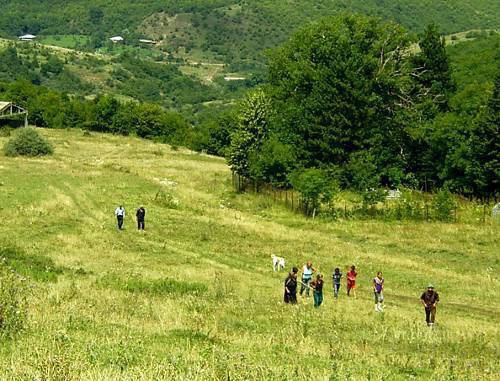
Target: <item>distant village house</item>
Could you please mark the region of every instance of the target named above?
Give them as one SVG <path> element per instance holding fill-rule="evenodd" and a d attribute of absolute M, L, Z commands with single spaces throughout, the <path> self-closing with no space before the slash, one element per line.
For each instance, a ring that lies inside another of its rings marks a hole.
<path fill-rule="evenodd" d="M 242 81 L 247 79 L 245 77 L 229 76 L 225 76 L 224 79 L 226 81 Z"/>
<path fill-rule="evenodd" d="M 37 37 L 34 35 L 30 34 L 26 34 L 21 36 L 20 35 L 19 40 L 24 41 L 31 41 L 35 39 Z"/>
<path fill-rule="evenodd" d="M 157 42 L 155 40 L 143 39 L 139 39 L 139 42 L 142 43 L 146 44 L 155 45 Z"/>
<path fill-rule="evenodd" d="M 111 41 L 114 43 L 119 43 L 124 41 L 124 38 L 120 36 L 113 36 L 115 37 L 111 37 L 110 40 Z"/>

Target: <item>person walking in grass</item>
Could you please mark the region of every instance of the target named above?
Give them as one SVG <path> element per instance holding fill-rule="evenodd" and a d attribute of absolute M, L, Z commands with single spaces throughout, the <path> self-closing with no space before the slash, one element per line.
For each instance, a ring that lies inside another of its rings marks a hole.
<path fill-rule="evenodd" d="M 383 312 L 382 305 L 382 303 L 384 299 L 383 293 L 384 285 L 384 279 L 382 276 L 382 272 L 379 271 L 376 276 L 373 280 L 373 289 L 375 301 L 375 311 L 378 312 Z"/>
<path fill-rule="evenodd" d="M 322 274 L 317 274 L 316 280 L 312 281 L 310 284 L 311 288 L 315 291 L 313 293 L 314 303 L 314 307 L 316 308 L 320 307 L 323 301 L 323 285 L 324 283 Z"/>
<path fill-rule="evenodd" d="M 117 219 L 117 221 L 118 229 L 122 230 L 125 216 L 125 210 L 123 206 L 121 204 L 115 211 L 115 215 Z"/>
<path fill-rule="evenodd" d="M 138 230 L 144 230 L 145 228 L 145 218 L 146 212 L 144 207 L 142 206 L 137 210 L 136 214 Z"/>
<path fill-rule="evenodd" d="M 427 287 L 427 291 L 422 294 L 420 298 L 425 310 L 426 322 L 429 327 L 433 326 L 435 322 L 436 308 L 437 304 L 439 301 L 439 295 L 434 289 L 433 285 L 429 284 Z"/>
<path fill-rule="evenodd" d="M 356 298 L 356 294 L 355 290 L 356 286 L 356 278 L 358 274 L 357 273 L 354 265 L 352 265 L 350 270 L 347 274 L 347 296 L 350 296 L 351 290 L 355 299 Z"/>
<path fill-rule="evenodd" d="M 301 297 L 302 296 L 305 289 L 306 293 L 306 296 L 309 297 L 309 283 L 311 282 L 313 275 L 316 271 L 316 269 L 312 266 L 312 262 L 311 261 L 307 261 L 306 265 L 303 266 L 301 287 L 300 292 Z"/>
<path fill-rule="evenodd" d="M 294 267 L 293 267 L 291 271 L 285 281 L 284 288 L 284 301 L 285 303 L 296 304 L 297 302 L 297 280 L 298 268 Z"/>
<path fill-rule="evenodd" d="M 332 276 L 333 282 L 334 296 L 337 300 L 339 292 L 340 289 L 342 276 L 343 274 L 341 273 L 339 268 L 335 268 L 335 269 Z"/>

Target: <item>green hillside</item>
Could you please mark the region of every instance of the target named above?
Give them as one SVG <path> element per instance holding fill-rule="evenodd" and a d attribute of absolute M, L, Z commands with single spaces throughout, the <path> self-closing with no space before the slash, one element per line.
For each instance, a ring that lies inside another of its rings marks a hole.
<path fill-rule="evenodd" d="M 446 34 L 476 28 L 483 29 L 500 27 L 500 7 L 497 1 L 491 0 L 430 1 L 402 0 L 295 0 L 278 2 L 273 0 L 197 0 L 169 1 L 151 0 L 138 2 L 130 1 L 74 0 L 64 2 L 51 0 L 37 1 L 32 0 L 22 1 L 0 1 L 0 34 L 7 36 L 17 36 L 25 32 L 41 35 L 85 35 L 91 37 L 86 43 L 92 47 L 99 47 L 112 35 L 120 34 L 130 41 L 136 41 L 140 36 L 159 39 L 161 49 L 178 52 L 180 48 L 189 52 L 196 52 L 205 59 L 210 58 L 232 63 L 239 68 L 258 65 L 260 61 L 259 56 L 263 49 L 275 46 L 285 41 L 292 32 L 318 18 L 343 12 L 357 12 L 377 16 L 400 23 L 412 31 L 419 32 L 430 22 L 437 22 Z"/>
<path fill-rule="evenodd" d="M 233 193 L 229 169 L 221 159 L 134 138 L 84 133 L 75 130 L 40 130 L 56 148 L 53 157 L 30 159 L 0 157 L 0 245 L 1 269 L 10 268 L 24 277 L 28 315 L 24 330 L 11 338 L 3 337 L 0 352 L 0 379 L 11 380 L 186 380 L 309 380 L 498 380 L 499 320 L 499 225 L 491 222 L 430 223 L 307 219 L 284 208 L 265 196 Z M 325 303 L 319 310 L 313 309 L 311 299 L 300 299 L 297 307 L 282 304 L 284 272 L 272 273 L 270 254 L 285 256 L 288 268 L 311 259 L 325 276 Z M 337 265 L 343 271 L 353 263 L 359 270 L 357 299 L 345 297 L 345 282 L 338 302 L 332 298 L 330 273 Z M 435 328 L 427 328 L 419 297 L 428 282 L 433 282 L 441 296 Z M 371 279 L 379 269 L 386 278 L 385 313 L 377 314 L 373 310 Z M 135 209 L 141 205 L 147 208 L 146 232 L 136 232 L 133 220 Z M 127 209 L 125 231 L 117 231 L 113 211 L 119 203 Z M 5 301 L 10 272 L 1 271 L 0 302 Z M 9 139 L 2 133 L 0 147 Z"/>

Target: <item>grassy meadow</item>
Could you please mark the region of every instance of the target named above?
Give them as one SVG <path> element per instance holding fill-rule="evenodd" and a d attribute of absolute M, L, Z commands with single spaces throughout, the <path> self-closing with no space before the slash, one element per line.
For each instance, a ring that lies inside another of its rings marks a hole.
<path fill-rule="evenodd" d="M 500 373 L 498 365 L 500 308 L 499 265 L 500 224 L 437 223 L 340 220 L 334 222 L 306 219 L 260 195 L 233 193 L 231 177 L 224 160 L 139 139 L 96 134 L 88 135 L 79 130 L 40 130 L 54 144 L 55 155 L 44 158 L 8 158 L 0 154 L 0 253 L 6 263 L 28 279 L 29 289 L 27 328 L 12 339 L 3 339 L 0 348 L 0 380 L 456 380 L 498 380 Z M 282 304 L 284 272 L 272 273 L 271 254 L 286 257 L 288 268 L 310 259 L 325 275 L 325 301 L 321 309 L 313 309 L 312 298 L 300 298 L 297 307 Z M 331 271 L 338 266 L 344 272 L 353 263 L 359 268 L 357 298 L 346 298 L 344 280 L 338 302 L 332 298 Z M 434 329 L 427 328 L 418 298 L 430 281 L 442 296 Z M 379 269 L 386 279 L 384 314 L 373 312 L 371 280 Z M 135 230 L 135 210 L 143 204 L 147 211 L 145 233 Z M 115 228 L 114 209 L 122 203 L 127 211 L 124 232 Z M 0 147 L 8 140 L 0 137 Z"/>

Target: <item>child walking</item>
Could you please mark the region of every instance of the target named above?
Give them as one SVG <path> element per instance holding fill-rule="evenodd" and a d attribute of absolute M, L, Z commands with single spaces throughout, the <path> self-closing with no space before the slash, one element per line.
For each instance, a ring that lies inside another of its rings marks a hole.
<path fill-rule="evenodd" d="M 383 312 L 382 305 L 382 303 L 384 299 L 383 293 L 384 283 L 384 279 L 382 276 L 382 272 L 379 271 L 376 276 L 373 280 L 373 287 L 375 302 L 375 311 L 378 312 Z"/>
<path fill-rule="evenodd" d="M 314 307 L 319 308 L 323 301 L 323 283 L 324 283 L 322 274 L 318 274 L 316 278 L 316 280 L 312 281 L 310 285 L 313 289 L 314 291 L 313 295 L 314 299 Z"/>
<path fill-rule="evenodd" d="M 350 271 L 347 274 L 347 296 L 350 296 L 351 289 L 352 290 L 354 298 L 356 298 L 355 287 L 356 289 L 356 278 L 358 274 L 355 270 L 355 266 L 353 264 Z"/>
<path fill-rule="evenodd" d="M 342 276 L 343 274 L 341 273 L 339 268 L 335 268 L 335 269 L 332 276 L 333 280 L 334 296 L 336 298 L 338 298 L 339 291 L 340 289 Z"/>

